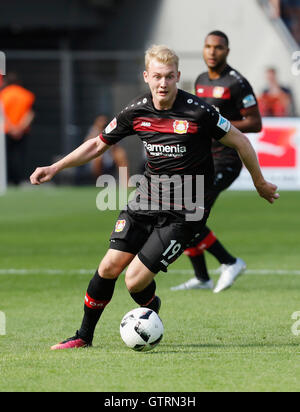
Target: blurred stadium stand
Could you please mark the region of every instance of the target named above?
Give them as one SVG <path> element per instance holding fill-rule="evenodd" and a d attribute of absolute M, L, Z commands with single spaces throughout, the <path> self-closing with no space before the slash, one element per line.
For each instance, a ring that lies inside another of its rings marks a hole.
<path fill-rule="evenodd" d="M 183 74 L 183 85 L 186 89 L 193 88 L 194 80 L 197 74 L 206 69 L 205 65 L 201 57 L 201 51 L 205 35 L 211 30 L 220 29 L 229 35 L 231 51 L 228 61 L 231 65 L 245 75 L 253 86 L 258 95 L 265 86 L 264 73 L 267 66 L 277 67 L 280 81 L 288 86 L 294 92 L 298 113 L 300 113 L 300 85 L 299 76 L 294 76 L 291 71 L 292 63 L 292 53 L 300 48 L 280 18 L 275 19 L 271 17 L 268 7 L 268 1 L 254 0 L 245 1 L 233 0 L 228 0 L 221 2 L 217 0 L 189 0 L 188 4 L 179 0 L 163 0 L 150 37 L 151 41 L 166 43 L 177 50 L 181 58 L 181 67 Z"/>
<path fill-rule="evenodd" d="M 280 8 L 279 9 L 279 15 L 282 19 L 288 28 L 300 47 L 300 0 L 278 0 Z"/>
<path fill-rule="evenodd" d="M 195 77 L 205 69 L 201 54 L 204 37 L 210 30 L 219 29 L 228 33 L 231 43 L 231 52 L 229 63 L 249 78 L 258 94 L 264 87 L 264 71 L 267 66 L 277 67 L 281 78 L 294 92 L 296 102 L 300 101 L 300 79 L 291 74 L 291 53 L 297 46 L 280 18 L 271 18 L 265 1 L 216 0 L 189 0 L 185 2 L 177 0 L 71 0 L 0 0 L 0 24 L 1 50 L 5 52 L 7 59 L 7 72 L 14 70 L 18 72 L 25 86 L 36 94 L 35 112 L 36 116 L 32 130 L 31 149 L 28 161 L 28 175 L 37 164 L 48 164 L 57 156 L 67 153 L 82 141 L 94 119 L 100 112 L 110 117 L 121 109 L 132 98 L 146 89 L 142 77 L 144 49 L 153 43 L 164 43 L 175 49 L 181 57 L 182 81 L 179 86 L 192 91 Z M 127 139 L 124 143 L 131 165 L 131 173 L 138 173 L 137 157 L 142 157 L 142 146 L 138 144 L 136 139 Z"/>
<path fill-rule="evenodd" d="M 59 0 L 44 1 L 28 0 L 25 5 L 21 0 L 5 0 L 1 2 L 0 23 L 1 49 L 5 52 L 7 60 L 7 72 L 15 71 L 19 74 L 24 86 L 33 91 L 37 96 L 35 107 L 36 117 L 32 130 L 30 157 L 28 161 L 28 175 L 37 164 L 48 164 L 57 156 L 68 152 L 80 143 L 97 115 L 102 113 L 111 116 L 125 105 L 138 93 L 145 90 L 141 74 L 143 67 L 143 54 L 148 32 L 158 4 L 157 0 L 151 1 L 151 7 L 137 0 Z M 134 143 L 129 139 L 125 144 L 129 157 L 136 158 L 136 150 L 130 150 Z M 136 17 L 143 12 L 147 13 L 147 27 Z M 135 162 L 130 162 L 133 168 L 131 173 L 136 173 Z M 142 154 L 142 146 L 138 144 L 138 149 Z"/>

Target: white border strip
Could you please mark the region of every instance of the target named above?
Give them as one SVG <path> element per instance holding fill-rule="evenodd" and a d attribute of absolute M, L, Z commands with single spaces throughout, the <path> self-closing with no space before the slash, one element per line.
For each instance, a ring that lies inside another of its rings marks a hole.
<path fill-rule="evenodd" d="M 42 268 L 38 269 L 17 269 L 12 268 L 8 269 L 0 269 L 0 275 L 21 275 L 25 276 L 30 275 L 86 275 L 94 273 L 95 269 L 76 269 L 72 270 L 56 269 L 46 269 Z M 300 270 L 289 270 L 267 269 L 250 269 L 245 271 L 245 275 L 300 275 Z M 187 275 L 193 275 L 195 271 L 191 270 L 169 269 L 168 274 Z M 218 274 L 220 273 L 218 269 L 209 271 L 213 274 Z"/>

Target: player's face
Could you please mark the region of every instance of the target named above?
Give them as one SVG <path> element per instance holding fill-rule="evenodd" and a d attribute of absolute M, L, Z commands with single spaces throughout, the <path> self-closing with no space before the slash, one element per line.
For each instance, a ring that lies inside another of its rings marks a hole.
<path fill-rule="evenodd" d="M 177 68 L 175 64 L 165 64 L 160 62 L 155 59 L 151 59 L 148 70 L 144 71 L 144 78 L 145 82 L 149 85 L 150 90 L 152 94 L 153 102 L 155 107 L 160 110 L 167 110 L 171 108 L 176 98 L 177 92 L 177 84 L 180 78 L 180 73 Z"/>
<path fill-rule="evenodd" d="M 206 63 L 209 69 L 216 70 L 220 68 L 226 64 L 226 60 L 229 53 L 229 49 L 224 38 L 215 35 L 211 35 L 206 38 L 203 51 L 203 56 Z"/>
<path fill-rule="evenodd" d="M 272 71 L 271 69 L 267 70 L 266 75 L 267 82 L 270 84 L 274 84 L 276 81 L 276 74 L 273 69 Z"/>

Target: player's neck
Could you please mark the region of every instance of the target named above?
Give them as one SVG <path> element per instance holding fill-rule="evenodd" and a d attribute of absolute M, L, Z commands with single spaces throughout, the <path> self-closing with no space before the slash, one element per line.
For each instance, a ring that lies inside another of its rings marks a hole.
<path fill-rule="evenodd" d="M 208 73 L 210 80 L 219 79 L 222 73 L 226 67 L 227 66 L 227 62 L 225 62 L 222 66 L 214 68 L 208 68 Z"/>
<path fill-rule="evenodd" d="M 153 104 L 155 109 L 160 111 L 164 111 L 172 109 L 173 106 L 177 96 L 178 90 L 176 90 L 176 93 L 169 99 L 165 101 L 161 101 L 161 100 L 155 98 L 155 96 L 153 96 L 152 101 L 153 99 Z"/>

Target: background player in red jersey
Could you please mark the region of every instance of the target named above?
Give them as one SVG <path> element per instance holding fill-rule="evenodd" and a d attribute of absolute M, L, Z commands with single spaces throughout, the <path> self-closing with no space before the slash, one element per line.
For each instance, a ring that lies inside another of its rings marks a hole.
<path fill-rule="evenodd" d="M 261 131 L 262 123 L 255 95 L 248 81 L 238 72 L 227 64 L 227 58 L 230 50 L 228 36 L 220 31 L 213 31 L 207 35 L 204 46 L 203 55 L 208 71 L 199 75 L 195 83 L 195 94 L 214 107 L 237 128 L 244 133 L 257 132 Z M 234 257 L 228 252 L 210 229 L 206 226 L 204 230 L 199 236 L 197 242 L 184 252 L 189 256 L 195 272 L 195 277 L 180 285 L 173 287 L 172 290 L 198 289 L 213 289 L 213 282 L 209 276 L 204 255 L 205 250 L 211 253 L 221 264 L 221 275 L 214 290 L 217 293 L 230 287 L 238 276 L 246 269 L 246 264 L 242 259 Z M 215 181 L 209 195 L 212 206 L 221 192 L 229 187 L 238 177 L 242 168 L 242 163 L 237 152 L 233 149 L 225 146 L 214 139 L 212 149 L 215 171 Z"/>
<path fill-rule="evenodd" d="M 88 140 L 67 156 L 50 166 L 37 168 L 31 177 L 31 183 L 37 185 L 47 182 L 63 169 L 82 165 L 101 155 L 113 144 L 130 135 L 137 134 L 142 141 L 147 143 L 147 162 L 144 181 L 140 183 L 138 190 L 141 197 L 147 197 L 151 204 L 152 177 L 157 175 L 174 176 L 181 172 L 182 177 L 204 175 L 205 180 L 204 189 L 206 195 L 213 180 L 213 162 L 211 152 L 211 143 L 212 137 L 237 150 L 250 173 L 254 184 L 260 196 L 272 203 L 279 197 L 276 186 L 266 181 L 261 173 L 256 154 L 248 139 L 214 109 L 197 97 L 176 88 L 181 74 L 178 70 L 178 57 L 173 51 L 163 46 L 154 46 L 146 52 L 146 69 L 144 73 L 144 81 L 149 85 L 150 92 L 134 100 L 109 124 L 103 133 L 93 139 Z M 169 209 L 155 208 L 146 210 L 134 209 L 130 200 L 125 210 L 121 211 L 110 239 L 110 247 L 90 282 L 85 296 L 84 315 L 81 326 L 74 336 L 52 347 L 53 350 L 91 346 L 95 328 L 105 308 L 113 296 L 116 280 L 126 267 L 125 282 L 131 296 L 138 305 L 152 309 L 158 312 L 160 308 L 160 300 L 156 295 L 155 275 L 161 270 L 166 271 L 166 267 L 180 256 L 194 235 L 203 229 L 209 213 L 209 202 L 201 218 L 192 222 L 186 220 L 186 211 L 178 211 L 169 204 Z"/>

